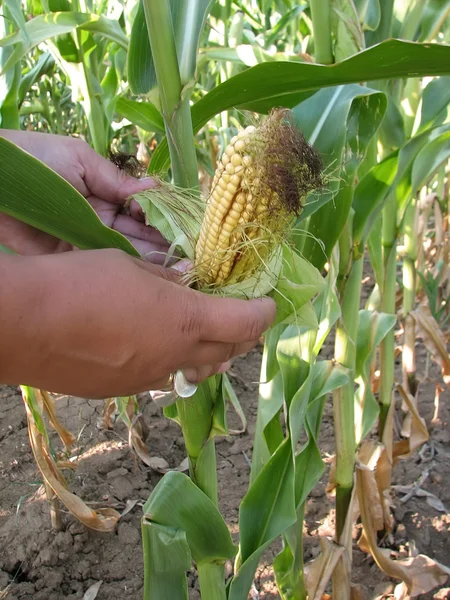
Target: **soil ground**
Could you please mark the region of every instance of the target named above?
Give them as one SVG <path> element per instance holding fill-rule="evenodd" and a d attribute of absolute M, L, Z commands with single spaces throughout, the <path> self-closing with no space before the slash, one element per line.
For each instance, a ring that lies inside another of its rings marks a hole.
<path fill-rule="evenodd" d="M 76 452 L 79 456 L 79 465 L 69 481 L 71 489 L 94 507 L 110 505 L 121 511 L 131 502 L 137 501 L 131 511 L 121 518 L 115 533 L 103 534 L 88 530 L 64 513 L 64 531 L 56 532 L 51 529 L 47 504 L 29 445 L 25 411 L 17 388 L 1 387 L 0 392 L 0 598 L 45 600 L 82 599 L 90 586 L 101 580 L 97 600 L 142 600 L 143 572 L 140 524 L 142 506 L 161 476 L 140 463 L 128 448 L 126 428 L 118 422 L 112 431 L 99 430 L 98 425 L 103 406 L 101 402 L 65 397 L 57 398 L 57 409 L 60 419 L 77 437 Z M 436 384 L 443 385 L 438 368 L 431 362 L 427 379 L 424 372 L 428 359 L 422 345 L 418 348 L 419 372 L 423 380 L 420 386 L 420 411 L 430 429 L 430 440 L 421 453 L 396 466 L 393 484 L 411 485 L 426 471 L 430 473 L 421 487 L 434 494 L 446 507 L 450 507 L 450 464 L 449 391 L 443 391 L 438 403 L 435 398 Z M 247 489 L 257 406 L 257 385 L 261 352 L 258 348 L 245 358 L 235 361 L 232 379 L 248 420 L 247 433 L 218 440 L 217 446 L 220 508 L 236 540 L 239 503 Z M 449 566 L 450 543 L 448 535 L 450 515 L 430 506 L 424 497 L 413 496 L 404 504 L 394 496 L 395 532 L 391 549 L 402 557 L 415 549 Z M 150 431 L 147 443 L 152 455 L 165 458 L 172 468 L 178 466 L 184 457 L 184 445 L 178 426 L 164 418 L 160 409 L 143 395 L 143 412 Z M 320 535 L 333 536 L 333 501 L 325 493 L 328 476 L 327 471 L 308 499 L 305 527 L 305 562 L 318 555 Z M 353 582 L 359 585 L 363 598 L 369 600 L 392 593 L 396 582 L 387 578 L 370 557 L 359 550 L 354 544 Z M 278 599 L 270 563 L 280 547 L 276 545 L 266 553 L 258 571 L 250 599 Z M 320 445 L 324 457 L 328 463 L 334 450 L 332 411 L 328 402 L 322 425 Z M 450 597 L 450 587 L 443 587 L 420 597 L 439 600 Z M 189 575 L 190 599 L 199 598 L 195 573 Z M 236 415 L 230 414 L 230 426 L 238 426 Z M 56 444 L 56 433 L 50 435 Z"/>

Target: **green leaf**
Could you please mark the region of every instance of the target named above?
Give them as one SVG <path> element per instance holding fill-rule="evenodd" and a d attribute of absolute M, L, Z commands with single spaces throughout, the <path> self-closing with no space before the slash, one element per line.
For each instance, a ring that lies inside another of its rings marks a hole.
<path fill-rule="evenodd" d="M 379 140 L 383 147 L 385 152 L 386 153 L 399 148 L 403 145 L 406 139 L 404 119 L 394 98 L 389 93 L 387 96 L 388 101 L 387 108 L 384 118 L 379 131 Z"/>
<path fill-rule="evenodd" d="M 181 79 L 183 85 L 187 85 L 194 79 L 199 39 L 208 14 L 214 0 L 185 0 L 181 3 L 177 0 L 171 0 L 170 3 L 174 34 Z M 133 23 L 130 41 L 130 49 L 128 59 L 128 69 L 130 86 L 134 94 L 146 94 L 157 85 L 157 81 L 148 34 L 143 4 L 141 0 Z"/>
<path fill-rule="evenodd" d="M 176 528 L 184 532 L 193 559 L 198 565 L 207 562 L 222 563 L 236 555 L 236 548 L 233 544 L 226 524 L 213 502 L 183 473 L 173 471 L 166 474 L 156 486 L 143 508 L 145 520 L 154 524 Z"/>
<path fill-rule="evenodd" d="M 174 34 L 177 52 L 181 81 L 183 85 L 189 84 L 194 77 L 196 68 L 197 56 L 200 36 L 210 10 L 215 0 L 185 0 L 182 2 L 172 1 L 171 6 L 174 29 Z"/>
<path fill-rule="evenodd" d="M 69 33 L 78 28 L 84 30 L 100 34 L 117 43 L 126 49 L 128 45 L 128 40 L 117 22 L 100 15 L 72 12 L 61 12 L 39 15 L 26 23 L 26 32 L 29 42 L 26 40 L 23 32 L 19 31 L 0 39 L 0 47 L 14 46 L 14 51 L 2 70 L 4 71 L 13 66 L 25 56 L 29 50 L 50 38 Z"/>
<path fill-rule="evenodd" d="M 259 559 L 266 547 L 296 520 L 296 513 L 294 503 L 294 476 L 290 442 L 288 438 L 278 449 L 261 471 L 254 481 L 243 500 L 240 507 L 239 527 L 241 534 L 240 556 L 243 561 L 229 587 L 229 600 L 240 600 L 247 597 L 251 587 Z"/>
<path fill-rule="evenodd" d="M 420 32 L 419 41 L 429 41 L 433 40 L 446 22 L 448 23 L 448 17 L 450 14 L 450 0 L 427 0 L 424 12 L 420 25 Z"/>
<path fill-rule="evenodd" d="M 0 245 L 0 252 L 8 254 L 17 254 L 14 251 L 7 247 L 1 244 Z"/>
<path fill-rule="evenodd" d="M 119 97 L 115 105 L 115 108 L 118 113 L 145 131 L 164 134 L 165 133 L 164 122 L 161 114 L 155 106 L 150 101 L 140 102 L 134 101 L 123 97 Z"/>
<path fill-rule="evenodd" d="M 299 311 L 317 294 L 324 288 L 325 283 L 319 272 L 308 262 L 299 255 L 294 249 L 284 244 L 283 251 L 283 256 L 282 269 L 275 290 L 270 294 L 276 302 L 277 306 L 277 314 L 276 323 L 298 323 Z M 311 328 L 317 328 L 317 324 L 314 312 L 309 312 L 311 320 L 309 324 Z"/>
<path fill-rule="evenodd" d="M 85 199 L 68 183 L 45 165 L 4 138 L 0 138 L 0 161 L 2 165 L 0 172 L 0 210 L 5 213 L 60 239 L 64 240 L 82 249 L 109 248 L 118 248 L 134 256 L 140 256 L 127 239 L 117 232 L 105 226 Z"/>
<path fill-rule="evenodd" d="M 352 205 L 354 210 L 353 227 L 353 244 L 360 244 L 364 241 L 369 233 L 396 176 L 398 165 L 398 151 L 389 156 L 381 162 L 375 165 L 362 179 L 356 186 Z"/>
<path fill-rule="evenodd" d="M 144 553 L 144 600 L 188 600 L 188 592 L 186 576 L 186 571 L 190 570 L 192 560 L 185 532 L 177 528 L 155 524 L 143 518 L 142 523 L 142 534 Z"/>
<path fill-rule="evenodd" d="M 425 88 L 422 95 L 422 101 L 421 120 L 418 132 L 420 133 L 436 124 L 436 120 L 443 112 L 445 117 L 445 113 L 447 113 L 450 102 L 450 77 L 441 77 L 432 80 Z"/>
<path fill-rule="evenodd" d="M 0 127 L 7 129 L 18 129 L 20 125 L 18 103 L 18 95 L 21 73 L 20 65 L 17 64 L 11 68 L 7 68 L 11 56 L 13 52 L 13 48 L 0 48 Z M 8 31 L 8 11 L 0 6 L 0 36 L 6 35 Z"/>
<path fill-rule="evenodd" d="M 446 131 L 431 141 L 419 151 L 413 165 L 411 175 L 412 189 L 413 193 L 425 185 L 443 163 L 448 160 L 450 153 L 450 131 Z"/>
<path fill-rule="evenodd" d="M 377 347 L 396 323 L 396 316 L 362 309 L 359 313 L 359 321 L 357 339 L 355 373 L 355 382 L 359 385 L 355 392 L 355 423 L 356 443 L 359 444 L 366 436 L 374 425 L 379 413 L 379 407 L 371 388 L 371 368 Z"/>
<path fill-rule="evenodd" d="M 399 155 L 398 172 L 392 187 L 393 191 L 396 195 L 399 212 L 400 220 L 405 209 L 412 196 L 418 189 L 413 189 L 412 172 L 416 158 L 423 150 L 421 163 L 423 165 L 428 164 L 430 169 L 435 163 L 435 156 L 426 157 L 427 151 L 424 149 L 431 144 L 430 151 L 434 146 L 434 141 L 440 139 L 446 146 L 445 134 L 450 131 L 450 124 L 445 124 L 425 131 L 415 136 L 401 148 Z M 422 165 L 421 170 L 424 170 Z"/>
<path fill-rule="evenodd" d="M 326 262 L 347 221 L 353 198 L 353 185 L 356 172 L 364 157 L 371 140 L 376 133 L 385 113 L 386 99 L 384 93 L 357 85 L 350 85 L 321 90 L 293 110 L 297 125 L 303 130 L 307 138 L 322 155 L 332 174 L 324 192 L 318 196 L 318 200 L 314 203 L 314 196 L 309 200 L 300 218 L 311 215 L 308 225 L 309 236 L 305 239 L 302 251 L 306 259 L 320 269 Z"/>
<path fill-rule="evenodd" d="M 360 82 L 401 77 L 418 77 L 428 75 L 445 75 L 450 73 L 450 47 L 436 44 L 420 44 L 396 40 L 387 40 L 360 53 L 340 63 L 328 66 L 303 63 L 285 62 L 264 63 L 251 68 L 229 79 L 212 90 L 192 107 L 192 120 L 195 133 L 218 113 L 234 107 L 259 112 L 266 113 L 274 107 L 282 106 L 292 108 L 311 95 L 311 93 L 320 88 Z M 167 171 L 169 156 L 166 142 L 162 142 L 157 149 L 150 164 L 150 171 L 155 173 Z"/>
<path fill-rule="evenodd" d="M 379 0 L 354 0 L 355 5 L 358 11 L 360 20 L 362 24 L 363 31 L 375 31 L 378 27 L 380 22 L 381 16 L 381 12 Z"/>
<path fill-rule="evenodd" d="M 53 68 L 55 64 L 54 58 L 52 56 L 49 52 L 44 52 L 38 59 L 32 68 L 24 75 L 22 77 L 19 88 L 18 97 L 19 105 L 21 105 L 24 100 L 27 93 L 35 82 L 43 75 L 48 74 Z"/>
<path fill-rule="evenodd" d="M 128 80 L 133 94 L 146 94 L 157 85 L 156 74 L 153 62 L 143 4 L 141 0 L 139 0 L 138 9 L 132 25 L 129 48 L 127 59 Z"/>

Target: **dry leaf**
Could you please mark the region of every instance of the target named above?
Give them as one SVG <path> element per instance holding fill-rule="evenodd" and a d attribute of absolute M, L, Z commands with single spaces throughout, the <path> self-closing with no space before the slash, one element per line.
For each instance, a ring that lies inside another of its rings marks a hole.
<path fill-rule="evenodd" d="M 319 556 L 305 566 L 305 579 L 308 592 L 308 598 L 311 600 L 321 600 L 338 561 L 344 551 L 344 547 L 324 537 L 320 537 L 321 552 Z"/>
<path fill-rule="evenodd" d="M 366 465 L 359 463 L 356 470 L 356 483 L 364 532 L 364 537 L 361 545 L 368 549 L 379 567 L 390 577 L 402 580 L 405 586 L 400 588 L 412 597 L 426 593 L 436 587 L 445 584 L 450 573 L 449 569 L 426 556 L 421 554 L 404 560 L 392 560 L 389 550 L 378 548 L 377 543 L 377 529 L 373 517 L 372 497 L 367 494 L 365 490 L 374 488 L 375 475 L 374 470 Z"/>
<path fill-rule="evenodd" d="M 103 409 L 102 416 L 99 420 L 98 427 L 100 429 L 105 429 L 109 430 L 113 429 L 114 422 L 113 417 L 116 411 L 116 405 L 115 398 L 110 398 L 105 401 Z"/>
<path fill-rule="evenodd" d="M 417 329 L 417 335 L 422 337 L 425 345 L 435 361 L 441 366 L 444 381 L 450 388 L 450 358 L 446 346 L 446 340 L 438 324 L 432 315 L 428 306 L 422 305 L 418 308 L 410 313 L 415 318 Z"/>
<path fill-rule="evenodd" d="M 48 417 L 49 421 L 51 425 L 58 434 L 64 445 L 67 450 L 69 450 L 77 438 L 61 424 L 56 415 L 56 407 L 54 399 L 50 395 L 47 391 L 40 391 L 41 395 L 44 409 Z"/>
<path fill-rule="evenodd" d="M 394 444 L 393 451 L 393 460 L 395 465 L 399 460 L 409 458 L 417 448 L 421 447 L 429 438 L 429 433 L 425 421 L 419 414 L 416 403 L 412 395 L 406 391 L 402 385 L 397 385 L 397 389 L 410 412 L 411 418 L 411 425 L 409 438 L 400 441 Z"/>
<path fill-rule="evenodd" d="M 32 451 L 39 469 L 45 481 L 59 499 L 76 518 L 88 527 L 98 531 L 107 532 L 114 530 L 120 514 L 112 508 L 105 508 L 94 511 L 85 504 L 82 499 L 69 491 L 65 480 L 53 459 L 46 434 L 40 431 L 36 423 L 35 414 L 42 417 L 44 402 L 39 390 L 33 390 L 34 398 L 30 394 L 25 386 L 22 390 L 27 415 L 29 435 Z"/>
<path fill-rule="evenodd" d="M 98 594 L 101 584 L 102 586 L 103 580 L 102 582 L 101 580 L 90 586 L 83 596 L 83 600 L 95 600 Z"/>
<path fill-rule="evenodd" d="M 139 501 L 139 499 L 135 499 L 131 500 L 127 500 L 126 502 L 126 505 L 124 509 L 120 514 L 120 516 L 121 518 L 130 512 L 136 505 Z"/>

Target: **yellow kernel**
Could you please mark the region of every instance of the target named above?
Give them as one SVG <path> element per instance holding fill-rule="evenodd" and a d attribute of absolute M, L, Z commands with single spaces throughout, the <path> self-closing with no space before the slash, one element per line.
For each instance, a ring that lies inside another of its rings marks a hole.
<path fill-rule="evenodd" d="M 239 204 L 241 206 L 245 205 L 247 200 L 247 195 L 241 192 L 242 193 L 237 194 L 236 198 L 235 199 L 235 203 Z"/>
<path fill-rule="evenodd" d="M 248 154 L 243 156 L 243 164 L 245 167 L 249 167 L 252 165 L 253 161 L 252 157 Z"/>
<path fill-rule="evenodd" d="M 244 138 L 247 135 L 245 130 L 241 130 L 240 132 L 239 130 L 237 137 L 240 139 Z"/>
<path fill-rule="evenodd" d="M 240 211 L 234 210 L 236 209 L 231 209 L 228 214 L 233 220 L 236 224 L 240 216 Z"/>
<path fill-rule="evenodd" d="M 223 230 L 228 233 L 231 233 L 233 230 L 236 224 L 225 221 L 223 224 Z"/>
<path fill-rule="evenodd" d="M 239 175 L 235 174 L 232 174 L 230 178 L 230 184 L 234 185 L 234 186 L 238 187 L 241 181 L 241 177 Z"/>
<path fill-rule="evenodd" d="M 244 140 L 240 139 L 234 144 L 234 148 L 236 152 L 240 152 L 241 151 L 245 148 L 246 144 Z"/>
<path fill-rule="evenodd" d="M 233 154 L 231 157 L 231 163 L 234 167 L 241 166 L 242 162 L 242 157 L 238 154 Z"/>
<path fill-rule="evenodd" d="M 250 134 L 253 133 L 255 131 L 255 127 L 253 126 L 247 126 L 246 130 L 245 128 L 245 132 L 246 134 Z"/>
<path fill-rule="evenodd" d="M 231 175 L 235 174 L 235 167 L 231 162 L 227 164 L 226 169 L 227 174 Z"/>
<path fill-rule="evenodd" d="M 221 178 L 218 185 L 219 185 L 220 188 L 222 188 L 222 190 L 226 190 L 227 188 L 227 184 L 228 186 L 227 182 L 226 182 Z"/>
<path fill-rule="evenodd" d="M 231 138 L 230 143 L 232 145 L 233 145 L 237 142 L 238 138 L 238 136 L 235 136 Z"/>
<path fill-rule="evenodd" d="M 235 154 L 235 150 L 233 145 L 229 144 L 231 145 L 228 145 L 225 151 L 225 152 L 230 158 Z"/>
<path fill-rule="evenodd" d="M 234 195 L 235 192 L 231 192 L 227 190 L 224 193 L 224 197 L 226 201 L 231 202 L 232 202 Z"/>
<path fill-rule="evenodd" d="M 228 173 L 224 172 L 221 176 L 221 179 L 227 183 L 228 184 L 230 180 L 230 175 Z"/>
<path fill-rule="evenodd" d="M 227 191 L 233 194 L 233 195 L 235 194 L 237 190 L 237 186 L 232 183 L 230 181 L 227 186 Z"/>
<path fill-rule="evenodd" d="M 239 174 L 239 173 L 243 172 L 244 168 L 242 165 L 237 165 L 239 166 L 235 166 L 234 171 L 235 174 Z"/>
<path fill-rule="evenodd" d="M 229 158 L 228 154 L 224 153 L 221 160 L 223 166 L 226 166 L 230 161 L 230 156 Z"/>

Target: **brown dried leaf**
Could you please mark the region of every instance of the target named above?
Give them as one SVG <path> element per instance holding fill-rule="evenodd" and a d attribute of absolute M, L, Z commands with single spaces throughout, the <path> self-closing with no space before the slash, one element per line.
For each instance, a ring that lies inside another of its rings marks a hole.
<path fill-rule="evenodd" d="M 109 430 L 113 429 L 114 420 L 113 419 L 114 414 L 116 411 L 116 403 L 114 398 L 110 398 L 106 400 L 104 405 L 101 419 L 99 421 L 98 427 L 101 429 L 105 429 Z"/>
<path fill-rule="evenodd" d="M 46 435 L 40 432 L 36 424 L 33 411 L 37 411 L 42 415 L 43 409 L 43 398 L 38 389 L 34 391 L 35 399 L 26 398 L 25 387 L 22 391 L 24 398 L 24 402 L 27 414 L 28 428 L 32 451 L 39 469 L 46 483 L 50 486 L 57 497 L 75 517 L 88 527 L 97 531 L 108 532 L 113 530 L 119 518 L 119 513 L 113 509 L 105 508 L 93 511 L 77 496 L 71 493 L 67 488 L 67 483 L 54 462 Z M 33 405 L 33 410 L 31 408 L 31 401 Z"/>
<path fill-rule="evenodd" d="M 410 434 L 409 438 L 400 441 L 395 443 L 393 449 L 393 461 L 395 465 L 400 460 L 409 458 L 417 448 L 421 447 L 429 438 L 429 433 L 425 421 L 419 414 L 414 397 L 409 393 L 408 393 L 402 385 L 397 385 L 397 389 L 401 396 L 403 401 L 408 408 L 411 416 L 411 421 Z"/>
<path fill-rule="evenodd" d="M 450 357 L 446 347 L 446 340 L 438 324 L 432 315 L 428 306 L 422 305 L 418 308 L 410 313 L 414 318 L 416 322 L 417 331 L 417 335 L 422 337 L 425 345 L 431 354 L 434 360 L 441 366 L 444 381 L 450 388 Z"/>
<path fill-rule="evenodd" d="M 337 563 L 344 551 L 344 547 L 324 537 L 320 537 L 321 552 L 319 556 L 305 566 L 305 579 L 308 592 L 308 598 L 311 600 L 322 600 L 327 585 L 330 580 Z"/>
<path fill-rule="evenodd" d="M 444 585 L 450 573 L 449 569 L 426 556 L 421 554 L 404 560 L 393 560 L 390 556 L 390 550 L 377 548 L 377 529 L 373 517 L 372 503 L 373 499 L 365 490 L 374 488 L 375 480 L 374 469 L 359 463 L 356 470 L 356 483 L 364 532 L 363 546 L 367 548 L 380 568 L 390 577 L 403 581 L 405 590 L 411 597 L 426 593 L 439 585 Z"/>
<path fill-rule="evenodd" d="M 56 415 L 56 405 L 54 400 L 47 391 L 40 391 L 41 395 L 45 412 L 47 415 L 50 423 L 53 428 L 58 434 L 64 445 L 67 450 L 70 450 L 72 446 L 76 439 L 76 437 L 61 424 Z"/>

